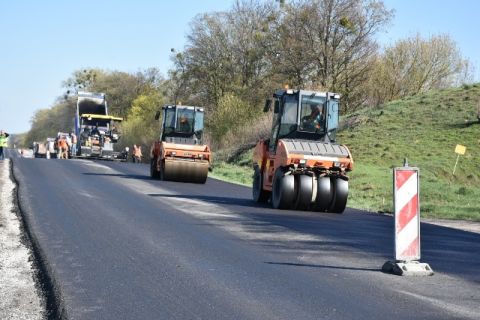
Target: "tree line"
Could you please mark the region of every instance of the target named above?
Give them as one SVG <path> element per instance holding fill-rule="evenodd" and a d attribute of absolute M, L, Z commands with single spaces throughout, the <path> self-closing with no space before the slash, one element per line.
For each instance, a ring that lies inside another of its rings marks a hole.
<path fill-rule="evenodd" d="M 347 114 L 363 108 L 373 108 L 390 101 L 436 88 L 442 88 L 471 81 L 472 68 L 469 61 L 464 59 L 451 36 L 440 34 L 426 38 L 419 35 L 400 40 L 382 49 L 376 40 L 378 34 L 387 30 L 395 13 L 386 7 L 382 1 L 370 0 L 303 0 L 281 1 L 237 0 L 228 11 L 200 14 L 193 19 L 182 50 L 172 49 L 171 58 L 173 67 L 164 76 L 154 68 L 133 73 L 95 69 L 78 70 L 63 82 L 66 94 L 58 99 L 51 108 L 38 110 L 33 117 L 31 129 L 25 136 L 25 141 L 38 141 L 59 131 L 71 131 L 75 106 L 75 92 L 81 90 L 106 93 L 111 115 L 124 117 L 122 145 L 143 144 L 146 148 L 159 135 L 159 125 L 154 119 L 155 111 L 166 103 L 203 106 L 206 111 L 206 129 L 209 142 L 215 149 L 227 148 L 268 134 L 268 117 L 260 113 L 263 102 L 277 88 L 287 83 L 290 87 L 337 92 L 342 95 L 341 112 Z"/>

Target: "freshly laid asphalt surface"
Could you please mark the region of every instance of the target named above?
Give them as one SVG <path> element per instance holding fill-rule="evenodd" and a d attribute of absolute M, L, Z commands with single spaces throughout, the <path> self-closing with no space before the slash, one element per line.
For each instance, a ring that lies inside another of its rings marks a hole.
<path fill-rule="evenodd" d="M 428 277 L 400 277 L 380 272 L 383 263 L 393 259 L 393 218 L 349 209 L 342 215 L 301 211 L 272 210 L 268 205 L 258 206 L 251 199 L 251 189 L 209 178 L 205 185 L 150 180 L 148 165 L 81 160 L 35 159 L 13 158 L 14 174 L 19 184 L 19 199 L 25 220 L 39 247 L 45 264 L 53 282 L 58 305 L 57 315 L 69 319 L 478 319 L 480 312 L 480 234 L 427 224 L 421 225 L 422 261 L 430 264 L 436 275 Z"/>

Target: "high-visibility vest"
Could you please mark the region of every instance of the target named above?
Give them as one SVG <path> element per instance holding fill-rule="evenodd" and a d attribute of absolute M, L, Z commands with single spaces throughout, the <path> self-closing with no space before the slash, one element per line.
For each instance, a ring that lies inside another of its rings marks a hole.
<path fill-rule="evenodd" d="M 7 141 L 7 137 L 4 135 L 0 135 L 0 147 L 7 147 L 8 145 Z"/>

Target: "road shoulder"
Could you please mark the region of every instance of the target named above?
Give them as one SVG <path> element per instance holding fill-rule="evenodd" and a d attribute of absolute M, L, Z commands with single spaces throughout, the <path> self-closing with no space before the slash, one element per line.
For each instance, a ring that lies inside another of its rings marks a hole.
<path fill-rule="evenodd" d="M 427 223 L 441 226 L 460 230 L 469 232 L 478 233 L 480 234 L 480 223 L 478 222 L 471 221 L 457 220 L 435 219 L 426 219 L 422 218 L 420 222 Z"/>
<path fill-rule="evenodd" d="M 22 222 L 15 212 L 14 199 L 14 195 L 15 185 L 11 179 L 10 174 L 10 160 L 2 160 L 0 163 L 0 285 L 0 319 L 40 319 L 44 318 L 45 308 L 41 292 L 36 288 L 35 281 L 35 273 L 32 253 L 23 240 Z"/>

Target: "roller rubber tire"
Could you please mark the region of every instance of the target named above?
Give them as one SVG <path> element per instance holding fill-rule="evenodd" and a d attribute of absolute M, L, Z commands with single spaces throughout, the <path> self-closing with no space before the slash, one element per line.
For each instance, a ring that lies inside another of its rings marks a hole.
<path fill-rule="evenodd" d="M 284 175 L 281 169 L 277 169 L 274 179 L 272 191 L 272 204 L 273 208 L 278 209 L 289 209 L 294 203 L 295 198 L 294 179 L 293 175 Z"/>
<path fill-rule="evenodd" d="M 318 177 L 317 182 L 317 193 L 315 207 L 315 211 L 320 211 L 324 212 L 328 210 L 331 205 L 333 197 L 333 189 L 331 185 L 331 179 L 328 177 Z"/>
<path fill-rule="evenodd" d="M 309 208 L 312 200 L 313 188 L 313 178 L 310 176 L 304 174 L 300 174 L 295 177 L 295 209 L 301 210 L 305 210 Z"/>
<path fill-rule="evenodd" d="M 263 203 L 267 202 L 267 201 L 270 196 L 270 192 L 263 190 L 263 180 L 262 173 L 258 167 L 256 166 L 254 169 L 254 174 L 252 188 L 252 192 L 253 200 L 258 203 Z"/>
<path fill-rule="evenodd" d="M 159 179 L 160 177 L 160 173 L 157 169 L 156 166 L 157 158 L 155 157 L 151 159 L 150 168 L 150 175 L 152 179 Z"/>
<path fill-rule="evenodd" d="M 332 182 L 333 200 L 329 211 L 336 213 L 343 213 L 346 207 L 348 196 L 348 181 L 339 178 L 335 178 L 331 177 Z"/>

